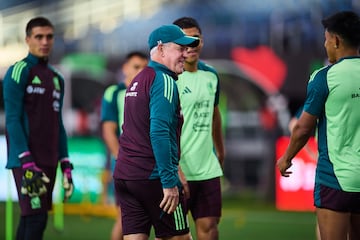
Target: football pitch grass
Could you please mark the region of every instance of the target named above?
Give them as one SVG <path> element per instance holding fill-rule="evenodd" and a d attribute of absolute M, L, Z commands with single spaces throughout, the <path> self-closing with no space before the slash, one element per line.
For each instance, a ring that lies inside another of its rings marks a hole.
<path fill-rule="evenodd" d="M 222 240 L 298 240 L 310 240 L 315 239 L 315 217 L 314 213 L 308 212 L 294 212 L 280 211 L 276 210 L 273 204 L 263 203 L 256 200 L 236 198 L 224 198 L 223 203 L 223 215 L 219 224 L 220 238 Z M 44 238 L 46 240 L 79 240 L 83 239 L 92 240 L 105 240 L 110 239 L 110 232 L 114 222 L 114 218 L 108 217 L 101 217 L 84 214 L 66 214 L 64 217 L 64 228 L 61 232 L 54 228 L 54 218 L 53 214 L 49 214 L 48 224 Z M 5 239 L 5 203 L 0 201 L 0 240 Z M 18 220 L 19 209 L 17 203 L 13 203 L 13 229 L 15 237 L 15 230 Z M 191 231 L 195 234 L 194 224 L 189 216 Z M 149 239 L 154 239 L 153 232 Z M 193 233 L 194 240 L 196 239 Z"/>

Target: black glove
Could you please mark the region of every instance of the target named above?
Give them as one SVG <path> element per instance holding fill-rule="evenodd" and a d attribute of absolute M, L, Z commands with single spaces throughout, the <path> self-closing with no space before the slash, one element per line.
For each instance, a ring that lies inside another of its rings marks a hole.
<path fill-rule="evenodd" d="M 46 193 L 47 191 L 45 184 L 50 182 L 50 180 L 40 168 L 36 166 L 36 165 L 30 153 L 26 152 L 27 153 L 21 154 L 20 161 L 22 165 L 23 173 L 23 175 L 21 185 L 21 192 L 23 195 L 27 195 L 31 197 L 34 197 L 42 195 Z"/>
<path fill-rule="evenodd" d="M 63 173 L 63 179 L 64 197 L 64 202 L 68 200 L 71 196 L 73 193 L 74 187 L 72 177 L 72 172 L 73 166 L 71 162 L 66 158 L 65 158 L 60 161 L 62 173 Z"/>

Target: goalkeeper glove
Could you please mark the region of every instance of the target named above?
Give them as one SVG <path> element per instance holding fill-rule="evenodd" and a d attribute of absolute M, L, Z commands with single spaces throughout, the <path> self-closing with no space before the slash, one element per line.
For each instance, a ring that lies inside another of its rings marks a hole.
<path fill-rule="evenodd" d="M 67 158 L 65 158 L 60 161 L 62 173 L 63 173 L 63 179 L 64 197 L 64 202 L 68 200 L 71 196 L 73 192 L 74 189 L 72 177 L 72 172 L 73 166 Z"/>
<path fill-rule="evenodd" d="M 19 157 L 23 171 L 23 175 L 21 185 L 21 192 L 23 195 L 27 195 L 31 197 L 36 197 L 45 194 L 47 191 L 45 184 L 50 182 L 50 180 L 40 168 L 36 166 L 36 165 L 30 153 L 31 152 L 25 152 L 19 155 Z"/>

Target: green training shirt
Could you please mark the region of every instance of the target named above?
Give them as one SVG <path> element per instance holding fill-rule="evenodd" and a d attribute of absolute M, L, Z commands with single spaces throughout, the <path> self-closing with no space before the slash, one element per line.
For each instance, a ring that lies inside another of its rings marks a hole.
<path fill-rule="evenodd" d="M 360 57 L 347 57 L 330 66 L 321 69 L 313 73 L 308 84 L 307 92 L 307 96 L 303 110 L 319 118 L 318 125 L 318 143 L 319 155 L 315 182 L 333 188 L 349 192 L 360 192 L 360 180 L 359 176 L 360 168 L 360 113 L 359 109 L 360 89 L 360 84 L 359 80 L 360 72 Z"/>
<path fill-rule="evenodd" d="M 190 72 L 186 71 L 181 74 L 176 82 L 178 87 L 181 107 L 184 119 L 181 136 L 181 150 L 180 165 L 188 181 L 193 181 L 206 180 L 217 177 L 222 176 L 223 173 L 215 152 L 212 136 L 212 130 L 214 106 L 218 106 L 219 96 L 219 79 L 217 73 L 212 67 L 200 62 L 198 66 L 198 71 L 194 72 Z"/>

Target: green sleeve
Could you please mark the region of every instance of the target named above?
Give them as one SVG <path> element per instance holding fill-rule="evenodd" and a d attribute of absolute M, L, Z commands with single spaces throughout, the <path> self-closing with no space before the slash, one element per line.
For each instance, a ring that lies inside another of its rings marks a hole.
<path fill-rule="evenodd" d="M 26 126 L 27 121 L 27 117 L 24 111 L 23 101 L 24 97 L 25 88 L 26 88 L 29 71 L 27 67 L 27 63 L 24 61 L 20 61 L 10 67 L 5 76 L 3 82 L 3 87 L 4 103 L 6 119 L 6 128 L 8 140 L 9 158 L 8 166 L 20 166 L 20 163 L 18 159 L 19 154 L 29 150 L 27 137 L 28 133 L 28 126 Z"/>
<path fill-rule="evenodd" d="M 65 82 L 62 76 L 59 76 L 59 78 L 61 82 L 61 92 L 60 105 L 60 109 L 59 120 L 60 128 L 59 139 L 60 137 L 59 144 L 60 144 L 59 149 L 59 160 L 64 159 L 62 158 L 67 158 L 69 157 L 68 152 L 68 147 L 67 136 L 65 128 L 63 123 L 62 114 L 62 110 L 64 97 L 64 93 L 65 85 L 64 87 Z"/>

